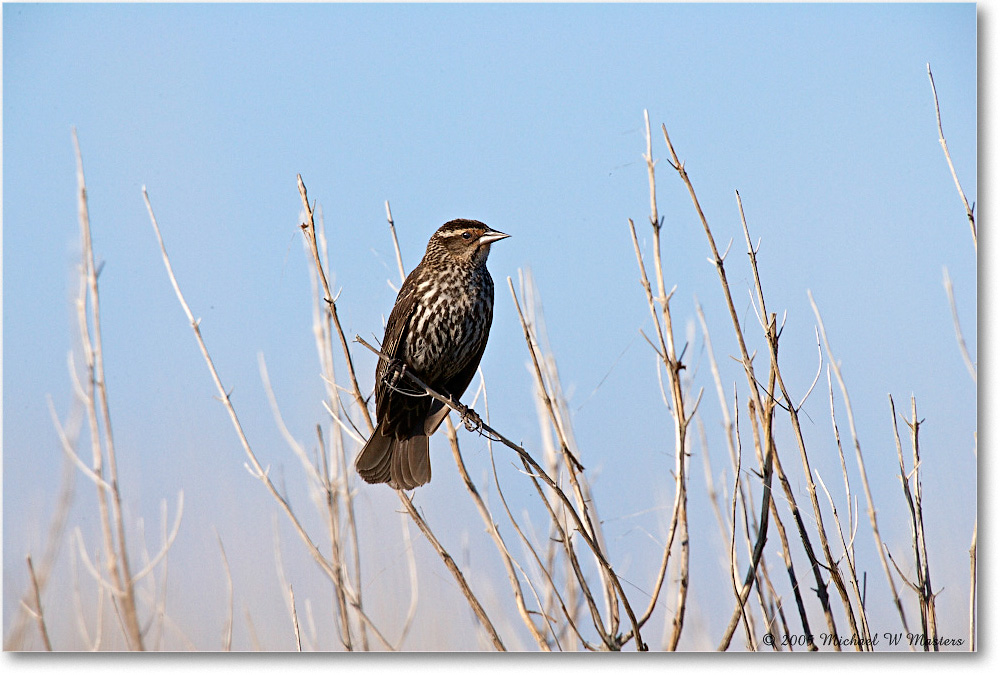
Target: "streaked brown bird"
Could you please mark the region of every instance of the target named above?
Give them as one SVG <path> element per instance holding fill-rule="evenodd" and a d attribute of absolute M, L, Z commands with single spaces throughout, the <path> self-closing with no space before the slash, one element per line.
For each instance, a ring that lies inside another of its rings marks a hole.
<path fill-rule="evenodd" d="M 471 382 L 484 353 L 492 322 L 494 295 L 494 284 L 486 266 L 491 244 L 509 236 L 475 220 L 458 219 L 447 222 L 432 235 L 422 260 L 405 279 L 388 319 L 381 350 L 393 363 L 380 359 L 376 369 L 375 386 L 377 427 L 356 459 L 356 470 L 368 483 L 388 483 L 393 488 L 409 490 L 431 481 L 431 468 L 428 449 L 429 439 L 450 410 L 400 375 L 400 368 L 405 367 L 434 390 L 457 401 Z"/>

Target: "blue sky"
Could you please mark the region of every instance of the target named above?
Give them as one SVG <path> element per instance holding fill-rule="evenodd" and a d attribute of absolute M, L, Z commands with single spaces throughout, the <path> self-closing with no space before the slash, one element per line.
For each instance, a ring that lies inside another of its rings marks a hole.
<path fill-rule="evenodd" d="M 976 8 L 972 5 L 3 5 L 3 338 L 4 610 L 8 617 L 24 584 L 23 555 L 40 547 L 62 460 L 45 397 L 65 416 L 73 400 L 66 362 L 76 337 L 72 303 L 79 246 L 71 126 L 77 126 L 83 153 L 100 278 L 107 375 L 128 508 L 154 523 L 160 502 L 185 490 L 185 521 L 171 563 L 183 571 L 216 554 L 213 527 L 249 557 L 270 549 L 272 503 L 243 469 L 243 457 L 164 272 L 139 189 L 147 185 L 177 276 L 264 464 L 285 467 L 290 488 L 303 482 L 272 421 L 256 365 L 263 352 L 291 432 L 308 442 L 325 414 L 312 334 L 307 261 L 301 243 L 296 173 L 323 207 L 340 314 L 348 335 L 379 336 L 398 281 L 382 203 L 390 200 L 406 268 L 415 266 L 432 231 L 451 217 L 477 218 L 511 235 L 490 256 L 498 298 L 492 338 L 483 362 L 495 427 L 537 448 L 538 432 L 525 349 L 505 279 L 527 268 L 534 274 L 581 449 L 617 551 L 644 589 L 656 551 L 642 530 L 659 531 L 663 514 L 635 515 L 668 502 L 672 453 L 651 350 L 638 333 L 652 330 L 627 229 L 631 217 L 649 249 L 643 108 L 653 123 L 667 283 L 678 285 L 672 307 L 679 343 L 695 320 L 694 297 L 704 305 L 725 381 L 743 383 L 733 334 L 703 233 L 684 188 L 668 164 L 659 125 L 665 122 L 721 246 L 734 239 L 727 266 L 740 317 L 752 332 L 751 283 L 733 191 L 738 189 L 755 239 L 770 309 L 788 314 L 781 355 L 791 391 L 804 393 L 816 372 L 815 322 L 805 291 L 812 290 L 845 373 L 877 498 L 888 524 L 907 542 L 886 394 L 906 410 L 912 392 L 924 418 L 925 495 L 937 505 L 929 524 L 935 562 L 950 589 L 944 612 L 961 625 L 976 488 L 976 391 L 958 355 L 941 270 L 951 272 L 966 340 L 976 358 L 977 268 L 966 220 L 939 145 L 925 63 L 933 66 L 949 148 L 969 201 L 978 200 Z M 453 516 L 449 500 L 465 499 L 443 438 L 434 438 L 435 482 L 416 493 L 431 519 L 453 542 L 482 533 L 474 515 Z M 686 354 L 696 387 L 707 387 L 702 409 L 715 471 L 728 465 L 699 329 Z M 816 464 L 839 481 L 824 375 L 807 408 Z M 695 579 L 705 633 L 715 636 L 714 609 L 730 602 Z M 392 495 L 361 484 L 364 506 L 395 524 Z M 200 593 L 219 594 L 217 578 L 201 578 L 176 591 L 181 616 Z M 73 526 L 93 527 L 92 490 L 80 478 Z M 489 467 L 482 440 L 463 439 L 476 479 Z M 246 601 L 264 615 L 282 602 L 271 589 Z M 690 517 L 715 536 L 713 516 L 702 496 Z M 356 351 L 362 388 L 371 388 L 375 360 Z M 692 554 L 711 567 L 718 552 L 708 544 Z M 692 457 L 692 472 L 703 494 L 700 446 Z M 256 568 L 242 562 L 245 586 Z M 882 579 L 873 556 L 869 578 Z M 765 349 L 757 330 L 750 348 Z"/>

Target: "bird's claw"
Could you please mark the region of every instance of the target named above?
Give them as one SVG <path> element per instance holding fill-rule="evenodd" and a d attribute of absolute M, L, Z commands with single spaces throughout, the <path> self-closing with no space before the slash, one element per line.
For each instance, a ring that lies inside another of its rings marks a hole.
<path fill-rule="evenodd" d="M 463 406 L 463 409 L 461 413 L 461 421 L 467 430 L 471 432 L 478 432 L 482 430 L 483 426 L 482 418 L 471 408 Z"/>
<path fill-rule="evenodd" d="M 398 382 L 402 379 L 407 367 L 405 362 L 400 359 L 394 359 L 388 363 L 387 374 L 387 382 L 391 388 L 395 388 Z"/>

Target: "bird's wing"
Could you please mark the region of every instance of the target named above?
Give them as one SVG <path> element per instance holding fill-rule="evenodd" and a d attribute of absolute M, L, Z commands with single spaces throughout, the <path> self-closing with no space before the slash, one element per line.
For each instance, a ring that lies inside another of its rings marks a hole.
<path fill-rule="evenodd" d="M 405 280 L 388 318 L 381 351 L 391 359 L 400 359 L 404 353 L 410 323 L 417 297 L 418 273 L 416 268 Z M 419 402 L 421 407 L 426 407 L 426 402 L 394 391 L 387 385 L 386 378 L 393 375 L 390 371 L 390 362 L 380 359 L 376 372 L 375 394 L 376 398 L 376 419 L 380 421 L 390 418 L 394 421 L 386 429 L 386 433 L 394 433 L 400 422 L 399 414 L 412 408 Z M 396 389 L 419 391 L 404 379 L 395 384 Z"/>

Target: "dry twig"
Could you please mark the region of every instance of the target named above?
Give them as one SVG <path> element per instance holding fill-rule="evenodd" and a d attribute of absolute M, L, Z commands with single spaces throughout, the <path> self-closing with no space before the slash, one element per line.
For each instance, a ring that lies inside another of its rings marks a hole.
<path fill-rule="evenodd" d="M 419 515 L 408 496 L 402 490 L 396 490 L 397 494 L 409 514 L 452 574 L 492 643 L 496 651 L 506 651 L 504 644 L 478 599 L 473 593 L 460 569 L 452 557 L 443 547 L 430 529 L 423 517 Z"/>
<path fill-rule="evenodd" d="M 229 564 L 222 541 L 221 536 L 216 532 L 217 541 L 220 549 L 220 554 L 226 577 L 227 599 L 227 619 L 223 631 L 223 636 L 222 645 L 223 651 L 231 651 L 233 630 L 233 616 L 234 604 L 233 583 Z"/>
<path fill-rule="evenodd" d="M 469 475 L 462 456 L 455 427 L 449 414 L 445 419 L 446 432 L 459 473 L 486 527 L 488 533 L 493 540 L 500 555 L 512 589 L 519 614 L 535 641 L 543 651 L 551 651 L 545 638 L 532 619 L 524 601 L 524 595 L 514 567 L 515 562 L 506 545 L 490 512 Z"/>
<path fill-rule="evenodd" d="M 686 413 L 681 374 L 684 367 L 676 352 L 670 303 L 673 292 L 667 293 L 661 255 L 661 234 L 663 222 L 658 213 L 655 180 L 655 162 L 652 157 L 652 141 L 648 113 L 644 110 L 646 138 L 646 150 L 643 157 L 646 162 L 650 197 L 650 219 L 653 235 L 653 258 L 658 294 L 654 299 L 632 219 L 628 220 L 632 240 L 640 272 L 640 279 L 655 328 L 659 344 L 657 352 L 663 363 L 667 376 L 671 397 L 668 406 L 674 418 L 675 490 L 671 521 L 660 569 L 651 602 L 641 620 L 642 624 L 650 617 L 659 595 L 676 534 L 680 531 L 680 566 L 677 602 L 668 649 L 676 650 L 683 626 L 689 580 L 689 543 L 687 533 L 687 431 L 697 409 L 701 394 L 692 407 L 690 415 Z"/>
<path fill-rule="evenodd" d="M 933 77 L 929 63 L 927 63 L 927 71 L 931 86 L 933 95 L 938 129 L 939 133 L 939 140 L 946 158 L 954 183 L 965 208 L 970 225 L 974 246 L 978 251 L 977 240 L 977 230 L 974 212 L 974 206 L 970 206 L 965 194 L 959 182 L 943 132 L 939 103 Z"/>
<path fill-rule="evenodd" d="M 25 609 L 35 618 L 46 651 L 52 651 L 52 647 L 47 628 L 43 609 L 41 603 L 39 584 L 32 561 L 31 555 L 26 556 L 26 563 L 28 567 L 32 602 L 33 606 L 30 607 L 24 604 Z"/>
<path fill-rule="evenodd" d="M 219 396 L 230 418 L 249 463 L 247 467 L 252 476 L 260 480 L 287 517 L 314 560 L 335 584 L 338 577 L 338 570 L 320 551 L 294 512 L 291 506 L 272 481 L 269 474 L 270 470 L 261 464 L 252 448 L 243 428 L 229 394 L 222 382 L 200 330 L 200 320 L 195 318 L 181 291 L 166 251 L 161 232 L 155 217 L 145 186 L 143 186 L 143 196 L 151 222 L 159 244 L 165 268 L 175 292 L 194 334 Z M 382 635 L 363 611 L 356 597 L 345 588 L 349 601 L 354 608 L 358 616 L 373 632 L 386 647 L 390 649 L 390 644 Z"/>
<path fill-rule="evenodd" d="M 406 277 L 405 270 L 402 259 L 394 222 L 391 212 L 388 200 L 385 201 L 386 216 L 390 231 L 394 247 L 398 269 L 400 276 L 400 283 L 404 282 Z"/>
<path fill-rule="evenodd" d="M 118 609 L 124 632 L 130 648 L 142 651 L 144 646 L 135 600 L 134 583 L 130 569 L 126 543 L 117 463 L 104 370 L 97 269 L 91 235 L 87 192 L 79 143 L 75 128 L 72 135 L 76 154 L 83 264 L 81 268 L 81 287 L 77 302 L 77 315 L 88 375 L 84 400 L 90 428 L 93 466 L 88 476 L 100 478 L 94 481 L 97 487 L 99 514 L 104 543 L 107 571 L 114 589 L 113 601 Z M 86 310 L 88 303 L 90 307 L 89 322 Z M 107 452 L 107 465 L 103 459 Z"/>
<path fill-rule="evenodd" d="M 954 291 L 950 276 L 946 266 L 943 272 L 944 279 L 943 283 L 946 291 L 952 316 L 955 333 L 961 355 L 974 384 L 977 384 L 977 369 L 970 356 L 963 334 L 959 320 L 956 303 L 954 296 Z"/>
<path fill-rule="evenodd" d="M 868 513 L 874 539 L 880 554 L 883 569 L 889 583 L 891 593 L 905 632 L 909 632 L 903 607 L 889 569 L 884 546 L 878 526 L 877 516 L 858 437 L 855 425 L 853 412 L 846 386 L 842 376 L 839 364 L 832 353 L 820 312 L 813 298 L 811 291 L 806 291 L 817 320 L 819 329 L 827 354 L 829 363 L 838 382 L 844 400 L 847 413 L 849 426 L 855 449 L 855 454 L 868 507 Z"/>
<path fill-rule="evenodd" d="M 793 402 L 782 377 L 778 357 L 779 340 L 781 331 L 775 327 L 775 314 L 768 314 L 757 262 L 757 250 L 752 243 L 740 195 L 736 191 L 736 199 L 747 246 L 761 317 L 769 316 L 768 325 L 761 322 L 769 348 L 772 369 L 783 399 L 787 402 L 787 409 L 800 453 L 801 461 L 822 550 L 830 577 L 838 591 L 854 637 L 858 637 L 858 630 L 853 608 L 838 567 L 831 553 L 809 461 L 799 420 L 798 412 L 811 392 L 812 386 L 798 405 Z M 775 467 L 793 515 L 816 582 L 816 592 L 824 611 L 831 634 L 837 634 L 826 584 L 822 577 L 822 570 L 812 545 L 795 497 L 782 468 L 780 458 L 775 458 Z M 859 651 L 866 642 L 867 635 L 862 635 L 855 643 Z M 834 642 L 834 648 L 839 651 L 839 644 Z"/>
<path fill-rule="evenodd" d="M 324 293 L 324 298 L 337 333 L 348 369 L 349 377 L 355 402 L 367 424 L 369 432 L 375 430 L 364 398 L 361 393 L 357 380 L 352 358 L 341 325 L 337 311 L 335 299 L 330 290 L 326 275 L 323 270 L 317 243 L 313 209 L 309 204 L 306 188 L 300 175 L 297 175 L 298 187 L 306 216 L 306 222 L 302 223 L 301 227 L 309 245 L 317 271 L 319 275 Z"/>

